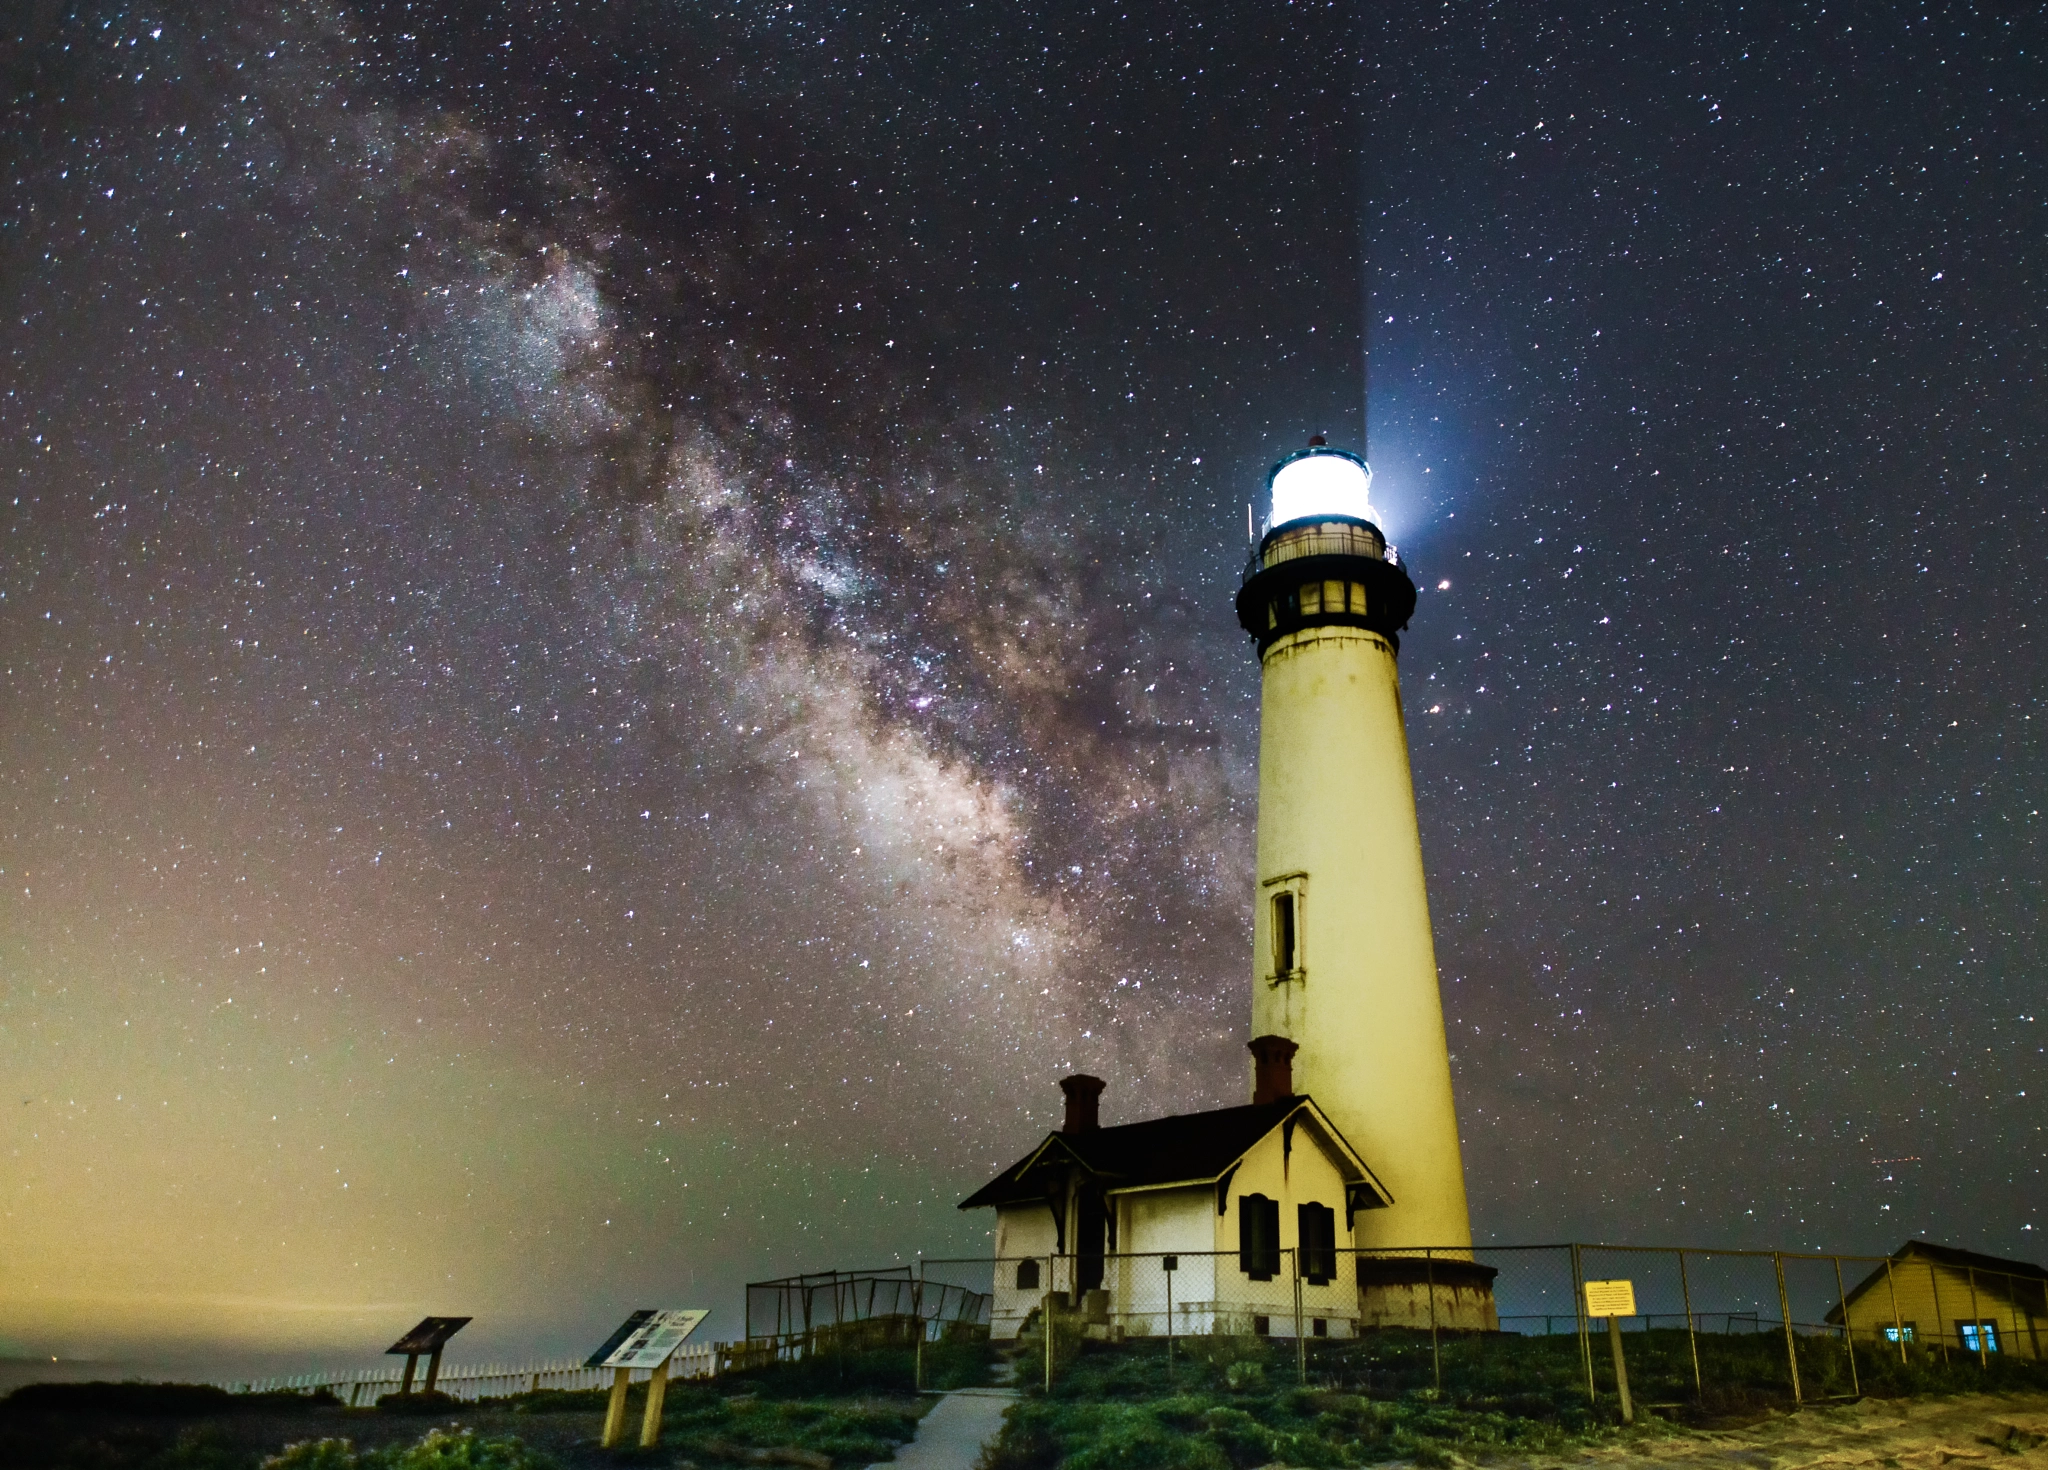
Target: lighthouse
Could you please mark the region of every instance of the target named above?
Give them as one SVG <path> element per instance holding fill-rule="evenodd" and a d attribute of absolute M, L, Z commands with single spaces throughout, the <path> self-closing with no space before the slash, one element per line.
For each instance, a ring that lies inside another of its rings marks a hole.
<path fill-rule="evenodd" d="M 1238 619 L 1256 644 L 1262 674 L 1252 1008 L 1254 1048 L 1292 1045 L 1292 1086 L 1312 1097 L 1377 1173 L 1390 1202 L 1356 1217 L 1360 1248 L 1447 1247 L 1469 1261 L 1470 1223 L 1398 674 L 1399 636 L 1417 605 L 1417 590 L 1386 540 L 1369 499 L 1371 472 L 1365 461 L 1316 437 L 1270 472 L 1271 513 L 1237 596 Z"/>
<path fill-rule="evenodd" d="M 995 1210 L 992 1333 L 1011 1338 L 1039 1314 L 1076 1313 L 1088 1334 L 1111 1338 L 1238 1332 L 1346 1338 L 1371 1327 L 1498 1329 L 1492 1267 L 1475 1262 L 1397 673 L 1398 642 L 1418 599 L 1370 504 L 1366 462 L 1316 439 L 1270 472 L 1271 515 L 1236 598 L 1240 622 L 1256 643 L 1263 671 L 1250 1101 L 1238 1106 L 1102 1125 L 1103 1078 L 1063 1077 L 1065 1123 L 960 1204 L 963 1210 Z"/>

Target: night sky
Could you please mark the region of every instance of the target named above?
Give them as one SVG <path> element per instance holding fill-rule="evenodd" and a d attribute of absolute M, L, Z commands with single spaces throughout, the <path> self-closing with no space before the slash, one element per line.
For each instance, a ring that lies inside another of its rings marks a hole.
<path fill-rule="evenodd" d="M 1106 1121 L 1243 1100 L 1258 672 L 1230 608 L 1266 466 L 1319 429 L 1344 446 L 1367 440 L 1387 529 L 1425 587 L 1400 663 L 1478 1237 L 1884 1249 L 1913 1233 L 2002 1255 L 2044 1255 L 2042 941 L 2048 415 L 2048 18 L 2038 5 L 1477 5 L 749 6 L 662 0 L 129 5 L 26 0 L 6 20 L 0 291 L 0 1354 L 367 1359 L 424 1311 L 476 1314 L 456 1357 L 585 1350 L 629 1307 L 709 1305 L 727 1338 L 746 1278 L 983 1249 L 990 1220 L 952 1205 L 1056 1122 L 1063 1071 L 1106 1076 Z"/>

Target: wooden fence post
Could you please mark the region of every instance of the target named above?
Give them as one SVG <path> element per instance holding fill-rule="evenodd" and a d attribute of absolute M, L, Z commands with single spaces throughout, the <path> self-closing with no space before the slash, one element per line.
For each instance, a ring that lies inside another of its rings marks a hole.
<path fill-rule="evenodd" d="M 648 1384 L 648 1390 L 639 1445 L 643 1449 L 654 1449 L 659 1443 L 665 1394 L 669 1373 L 669 1360 L 666 1359 L 652 1370 Z"/>
<path fill-rule="evenodd" d="M 624 1367 L 616 1368 L 600 1441 L 601 1447 L 609 1449 L 615 1447 L 622 1435 L 626 1413 L 630 1370 Z"/>

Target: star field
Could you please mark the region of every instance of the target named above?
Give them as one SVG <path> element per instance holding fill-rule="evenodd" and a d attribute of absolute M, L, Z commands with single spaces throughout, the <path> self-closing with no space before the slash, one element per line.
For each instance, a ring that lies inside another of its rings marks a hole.
<path fill-rule="evenodd" d="M 714 1306 L 726 1337 L 746 1278 L 983 1247 L 953 1202 L 1057 1116 L 1057 1075 L 1097 1071 L 1110 1120 L 1238 1101 L 1244 1082 L 1258 672 L 1230 608 L 1265 467 L 1316 429 L 1369 448 L 1388 531 L 1425 589 L 1400 660 L 1476 1228 L 1488 1240 L 1587 1238 L 1879 1249 L 1915 1233 L 1998 1254 L 2039 1256 L 2043 527 L 2040 9 L 1616 8 L 1229 6 L 995 10 L 397 1 L 354 5 L 44 6 L 9 22 L 0 285 L 0 1070 L 11 1086 L 0 1204 L 0 1344 L 22 1353 L 355 1353 L 393 1317 L 473 1311 L 475 1352 L 574 1351 L 641 1299 Z"/>

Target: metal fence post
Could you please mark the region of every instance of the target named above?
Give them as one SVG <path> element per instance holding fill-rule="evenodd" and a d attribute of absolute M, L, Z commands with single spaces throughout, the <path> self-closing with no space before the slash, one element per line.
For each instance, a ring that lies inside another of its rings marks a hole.
<path fill-rule="evenodd" d="M 1946 1323 L 1939 1297 L 1938 1273 L 1931 1258 L 1928 1265 L 1932 1298 L 1934 1306 L 1936 1338 L 1941 1347 L 1944 1364 L 1948 1361 Z"/>
<path fill-rule="evenodd" d="M 1168 1255 L 1162 1258 L 1162 1267 L 1166 1280 L 1166 1345 L 1169 1386 L 1174 1382 L 1174 1327 L 1173 1278 L 1178 1256 Z"/>
<path fill-rule="evenodd" d="M 1838 1289 L 1838 1301 L 1841 1311 L 1845 1345 L 1848 1355 L 1852 1381 L 1852 1391 L 1860 1398 L 1860 1380 L 1854 1355 L 1853 1334 L 1848 1313 L 1839 1256 L 1832 1258 Z"/>
<path fill-rule="evenodd" d="M 1974 1267 L 1967 1267 L 1967 1278 L 1970 1290 L 1971 1311 L 1979 1358 L 1980 1368 L 1988 1368 L 1988 1349 L 1986 1343 L 1982 1317 L 1975 1280 Z M 430 1372 L 430 1388 L 432 1379 Z"/>
<path fill-rule="evenodd" d="M 1907 1352 L 1902 1320 L 1897 1298 L 1895 1281 L 1892 1269 L 1892 1257 L 1888 1254 L 1885 1259 L 1887 1285 L 1891 1303 L 1895 1334 L 1901 1365 L 1905 1366 L 1907 1362 Z"/>
<path fill-rule="evenodd" d="M 1694 1317 L 1689 1290 L 1689 1283 L 1684 1250 L 1679 1250 L 1677 1254 L 1683 1304 L 1686 1316 L 1690 1354 L 1695 1378 L 1696 1398 L 1700 1403 L 1704 1403 L 1703 1383 L 1700 1366 Z"/>
<path fill-rule="evenodd" d="M 2017 1344 L 2020 1338 L 2018 1307 L 2018 1290 L 2014 1277 L 2009 1273 L 2004 1273 L 2004 1277 L 2007 1303 L 2012 1322 L 2012 1329 L 2009 1341 L 2012 1345 L 2003 1349 L 2009 1353 L 2018 1353 Z"/>
<path fill-rule="evenodd" d="M 922 1311 L 924 1276 L 924 1260 L 920 1251 L 917 1263 L 917 1277 L 912 1296 L 912 1313 L 916 1335 L 914 1353 L 914 1388 L 921 1394 L 924 1390 L 923 1361 L 926 1336 L 926 1327 Z M 1000 1261 L 994 1270 L 1000 1273 Z"/>
<path fill-rule="evenodd" d="M 1589 1402 L 1597 1402 L 1585 1307 L 1582 1250 L 1580 1244 L 1574 1243 L 1569 1247 L 1577 1333 Z"/>
<path fill-rule="evenodd" d="M 1044 1389 L 1049 1396 L 1052 1387 L 1054 1368 L 1054 1322 L 1056 1314 L 1054 1302 L 1055 1266 L 1057 1255 L 1049 1255 L 1047 1259 L 1046 1290 L 1043 1300 L 1043 1330 L 1045 1343 L 1044 1366 Z"/>
<path fill-rule="evenodd" d="M 1773 1252 L 1773 1256 L 1778 1294 L 1795 1404 L 1803 1403 L 1796 1357 L 1796 1348 L 1787 1292 L 1784 1278 L 1782 1253 Z"/>
<path fill-rule="evenodd" d="M 1306 1386 L 1306 1342 L 1304 1331 L 1301 1260 L 1301 1251 L 1298 1245 L 1293 1254 L 1293 1301 L 1295 1337 L 1297 1346 L 1297 1385 Z"/>
<path fill-rule="evenodd" d="M 1437 1304 L 1433 1266 L 1433 1248 L 1425 1248 L 1425 1263 L 1430 1306 L 1430 1324 L 1435 1390 L 1441 1394 L 1441 1367 Z"/>

